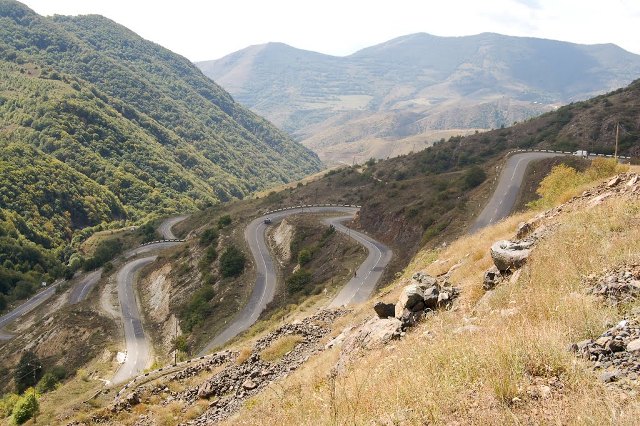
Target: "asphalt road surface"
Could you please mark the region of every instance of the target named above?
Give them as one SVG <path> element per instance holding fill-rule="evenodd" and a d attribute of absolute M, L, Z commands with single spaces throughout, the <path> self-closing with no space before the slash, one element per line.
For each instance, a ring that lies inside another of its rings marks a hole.
<path fill-rule="evenodd" d="M 113 383 L 121 383 L 142 372 L 148 366 L 150 353 L 149 344 L 146 338 L 142 325 L 141 318 L 136 299 L 136 294 L 134 288 L 134 284 L 137 278 L 137 274 L 142 268 L 155 260 L 158 256 L 150 256 L 144 258 L 133 260 L 125 264 L 119 271 L 117 275 L 117 287 L 118 297 L 122 313 L 122 317 L 124 325 L 124 333 L 126 344 L 126 357 L 125 361 L 118 370 L 112 380 Z"/>
<path fill-rule="evenodd" d="M 517 198 L 524 176 L 525 171 L 530 162 L 536 160 L 560 156 L 568 154 L 534 152 L 513 154 L 508 158 L 504 168 L 501 173 L 499 179 L 498 184 L 489 201 L 476 220 L 470 229 L 470 233 L 477 231 L 489 225 L 497 222 L 511 214 Z"/>
<path fill-rule="evenodd" d="M 357 268 L 355 276 L 345 285 L 330 304 L 329 307 L 334 308 L 342 306 L 364 302 L 370 297 L 382 275 L 386 266 L 392 258 L 392 251 L 385 245 L 360 232 L 349 229 L 340 223 L 351 218 L 351 216 L 333 218 L 325 219 L 324 222 L 334 226 L 336 230 L 348 235 L 367 248 L 368 255 L 364 262 Z"/>
<path fill-rule="evenodd" d="M 23 315 L 31 311 L 48 299 L 55 293 L 57 286 L 62 283 L 62 281 L 50 285 L 49 287 L 34 296 L 10 312 L 0 317 L 0 340 L 8 340 L 12 338 L 12 334 L 1 330 L 2 329 L 19 318 Z"/>
<path fill-rule="evenodd" d="M 265 233 L 268 225 L 264 223 L 265 216 L 253 220 L 245 229 L 245 237 L 256 264 L 256 282 L 248 302 L 232 321 L 230 325 L 217 336 L 201 351 L 200 355 L 204 355 L 216 347 L 223 345 L 240 333 L 246 330 L 255 323 L 267 304 L 273 300 L 277 282 L 277 270 L 265 240 Z M 373 289 L 384 268 L 383 259 L 367 264 L 376 271 L 367 271 L 364 266 L 372 255 L 370 255 L 359 269 L 364 279 L 358 279 L 356 283 L 349 282 L 346 286 L 350 289 L 340 298 L 355 302 L 367 297 Z M 336 218 L 336 229 L 347 234 L 347 228 L 338 223 L 352 217 L 359 209 L 351 207 L 306 207 L 302 209 L 294 209 L 277 212 L 267 215 L 272 221 L 276 222 L 288 216 L 303 212 L 310 213 L 348 213 L 352 216 Z M 371 244 L 373 240 L 361 233 L 350 231 L 351 236 L 363 244 L 370 250 L 376 251 L 381 247 L 388 251 L 389 259 L 392 252 L 377 242 L 374 249 Z M 386 254 L 379 257 L 386 260 Z M 373 255 L 378 260 L 378 254 Z"/>
<path fill-rule="evenodd" d="M 100 280 L 103 271 L 102 267 L 96 270 L 85 275 L 72 289 L 69 296 L 68 303 L 71 304 L 76 304 L 85 299 L 98 281 Z"/>
<path fill-rule="evenodd" d="M 158 250 L 162 250 L 168 248 L 173 247 L 179 244 L 183 244 L 180 242 L 172 242 L 169 241 L 165 242 L 161 242 L 138 247 L 127 251 L 124 253 L 124 257 L 127 259 L 134 257 L 141 254 L 158 251 Z"/>
<path fill-rule="evenodd" d="M 158 232 L 162 235 L 164 239 L 170 240 L 178 238 L 172 233 L 172 227 L 178 223 L 184 220 L 189 216 L 184 215 L 180 216 L 169 218 L 163 221 L 158 228 Z"/>

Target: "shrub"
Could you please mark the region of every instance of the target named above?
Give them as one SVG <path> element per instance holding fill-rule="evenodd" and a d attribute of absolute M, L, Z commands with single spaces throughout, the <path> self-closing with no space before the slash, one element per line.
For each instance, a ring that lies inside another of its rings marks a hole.
<path fill-rule="evenodd" d="M 221 229 L 231 224 L 232 222 L 231 216 L 229 215 L 224 215 L 220 217 L 218 221 L 218 228 Z"/>
<path fill-rule="evenodd" d="M 206 317 L 210 314 L 212 308 L 209 302 L 215 295 L 214 289 L 210 286 L 206 285 L 196 291 L 191 297 L 188 303 L 181 309 L 181 319 L 185 330 L 189 332 L 198 325 L 203 322 Z"/>
<path fill-rule="evenodd" d="M 528 204 L 529 207 L 538 207 L 547 208 L 565 201 L 570 197 L 575 189 L 584 184 L 598 180 L 626 170 L 627 166 L 620 165 L 613 159 L 595 158 L 588 169 L 581 173 L 570 167 L 562 164 L 553 167 L 551 171 L 541 182 L 536 192 L 541 198 Z"/>
<path fill-rule="evenodd" d="M 220 258 L 220 271 L 221 275 L 225 278 L 237 276 L 241 274 L 244 270 L 246 259 L 244 254 L 239 249 L 234 246 L 229 246 L 223 253 Z"/>
<path fill-rule="evenodd" d="M 200 244 L 204 246 L 206 246 L 210 245 L 218 239 L 219 235 L 218 230 L 214 228 L 209 228 L 203 232 L 200 238 Z"/>
<path fill-rule="evenodd" d="M 56 386 L 59 382 L 59 379 L 51 372 L 45 373 L 36 386 L 36 390 L 39 394 L 43 394 L 49 391 L 54 390 Z"/>
<path fill-rule="evenodd" d="M 14 419 L 17 424 L 22 424 L 31 418 L 36 414 L 39 409 L 39 405 L 36 397 L 32 391 L 28 391 L 25 395 L 18 400 L 14 407 L 13 411 L 13 415 Z"/>
<path fill-rule="evenodd" d="M 312 251 L 308 248 L 304 248 L 299 252 L 298 257 L 298 263 L 301 265 L 307 264 L 312 258 L 313 255 Z"/>
<path fill-rule="evenodd" d="M 9 417 L 12 413 L 15 406 L 19 399 L 18 395 L 14 393 L 9 393 L 4 395 L 0 400 L 0 418 L 4 418 Z"/>
<path fill-rule="evenodd" d="M 286 279 L 286 283 L 288 292 L 291 293 L 295 293 L 300 291 L 304 289 L 307 284 L 311 282 L 312 276 L 311 272 L 301 268 Z"/>
<path fill-rule="evenodd" d="M 478 166 L 473 166 L 465 172 L 464 177 L 464 185 L 466 189 L 470 189 L 476 187 L 486 180 L 486 174 L 482 168 Z"/>

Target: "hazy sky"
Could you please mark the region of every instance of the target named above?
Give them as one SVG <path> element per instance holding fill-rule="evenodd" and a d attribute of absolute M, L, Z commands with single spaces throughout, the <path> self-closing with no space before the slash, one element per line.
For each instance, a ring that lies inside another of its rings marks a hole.
<path fill-rule="evenodd" d="M 62 14 L 71 15 L 95 13 L 103 15 L 131 29 L 143 37 L 156 42 L 194 61 L 218 58 L 250 45 L 278 41 L 300 48 L 335 55 L 347 55 L 359 49 L 399 36 L 417 32 L 424 32 L 444 36 L 468 35 L 483 32 L 495 32 L 509 35 L 541 37 L 581 43 L 613 43 L 640 55 L 640 0 L 418 0 L 326 0 L 316 1 L 294 0 L 193 0 L 166 1 L 130 0 L 22 0 L 29 6 L 42 15 Z"/>

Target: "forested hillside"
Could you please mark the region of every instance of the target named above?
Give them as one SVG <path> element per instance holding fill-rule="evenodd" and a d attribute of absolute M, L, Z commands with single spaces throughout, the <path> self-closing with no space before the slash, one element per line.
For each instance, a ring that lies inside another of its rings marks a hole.
<path fill-rule="evenodd" d="M 242 197 L 258 189 L 299 178 L 320 168 L 320 162 L 314 154 L 291 140 L 268 122 L 234 102 L 230 95 L 206 77 L 187 60 L 100 16 L 61 17 L 41 17 L 20 3 L 8 0 L 0 0 L 0 211 L 0 278 L 12 274 L 13 278 L 0 286 L 3 293 L 24 277 L 17 273 L 51 272 L 49 279 L 62 273 L 62 264 L 70 254 L 68 245 L 80 229 L 127 219 L 131 223 L 156 215 L 167 215 Z"/>

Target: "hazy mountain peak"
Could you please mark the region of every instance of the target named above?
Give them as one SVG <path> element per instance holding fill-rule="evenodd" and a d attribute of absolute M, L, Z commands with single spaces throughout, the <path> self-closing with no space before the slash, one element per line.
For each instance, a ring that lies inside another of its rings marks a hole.
<path fill-rule="evenodd" d="M 396 141 L 405 140 L 405 151 L 438 139 L 449 129 L 459 133 L 511 124 L 569 102 L 582 99 L 626 85 L 640 75 L 640 57 L 611 44 L 586 45 L 529 37 L 516 37 L 487 32 L 481 34 L 455 37 L 444 37 L 423 33 L 405 35 L 361 50 L 345 57 L 336 57 L 302 50 L 276 43 L 237 52 L 218 60 L 198 63 L 203 72 L 231 92 L 236 99 L 291 132 L 325 159 L 351 160 L 355 152 L 363 159 L 403 152 Z"/>

